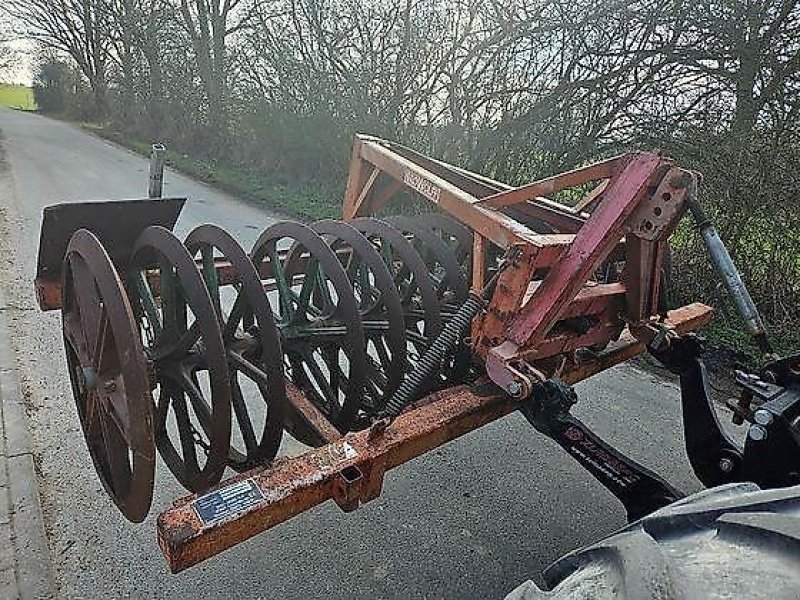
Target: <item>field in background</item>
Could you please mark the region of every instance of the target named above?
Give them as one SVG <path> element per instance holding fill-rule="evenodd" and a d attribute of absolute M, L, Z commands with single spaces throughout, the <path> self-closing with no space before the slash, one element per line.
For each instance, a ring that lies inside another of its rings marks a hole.
<path fill-rule="evenodd" d="M 4 106 L 24 110 L 35 110 L 36 108 L 32 89 L 23 85 L 0 83 L 0 106 Z"/>

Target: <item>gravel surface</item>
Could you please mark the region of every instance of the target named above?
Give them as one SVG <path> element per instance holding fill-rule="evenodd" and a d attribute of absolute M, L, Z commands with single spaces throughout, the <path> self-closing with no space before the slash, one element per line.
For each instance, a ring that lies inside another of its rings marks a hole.
<path fill-rule="evenodd" d="M 38 116 L 0 109 L 0 123 L 8 168 L 0 171 L 0 190 L 11 187 L 13 194 L 0 194 L 1 241 L 5 267 L 0 272 L 0 281 L 13 297 L 14 341 L 33 434 L 40 486 L 57 584 L 64 597 L 324 598 L 468 598 L 501 597 L 528 577 L 540 582 L 538 573 L 559 555 L 610 533 L 624 523 L 622 507 L 553 443 L 534 432 L 519 415 L 511 415 L 387 475 L 383 496 L 348 516 L 329 503 L 179 575 L 170 575 L 157 547 L 155 537 L 155 514 L 181 492 L 162 463 L 157 466 L 156 495 L 150 517 L 141 525 L 132 525 L 119 515 L 96 479 L 76 418 L 64 362 L 58 314 L 38 312 L 32 291 L 42 207 L 60 201 L 140 197 L 146 189 L 147 160 L 65 124 Z M 682 449 L 679 398 L 676 385 L 631 366 L 619 366 L 577 386 L 581 401 L 575 412 L 603 436 L 689 492 L 699 489 Z M 247 247 L 275 216 L 168 171 L 165 195 L 187 195 L 190 199 L 177 227 L 179 234 L 206 220 L 225 226 Z"/>

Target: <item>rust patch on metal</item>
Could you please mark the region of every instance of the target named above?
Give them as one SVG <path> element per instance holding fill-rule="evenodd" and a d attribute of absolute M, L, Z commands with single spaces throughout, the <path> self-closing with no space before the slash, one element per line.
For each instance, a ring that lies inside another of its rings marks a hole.
<path fill-rule="evenodd" d="M 292 459 L 280 459 L 271 466 L 255 469 L 226 481 L 215 490 L 246 478 L 252 478 L 264 496 L 264 501 L 247 509 L 233 519 L 205 527 L 192 509 L 192 503 L 198 496 L 188 496 L 158 517 L 159 543 L 174 573 L 185 569 L 327 500 L 336 499 L 347 511 L 379 495 L 384 472 L 515 410 L 515 403 L 498 389 L 493 395 L 479 395 L 466 386 L 459 386 L 436 394 L 436 399 L 417 409 L 401 414 L 381 435 L 372 437 L 369 430 L 350 434 L 338 441 Z"/>

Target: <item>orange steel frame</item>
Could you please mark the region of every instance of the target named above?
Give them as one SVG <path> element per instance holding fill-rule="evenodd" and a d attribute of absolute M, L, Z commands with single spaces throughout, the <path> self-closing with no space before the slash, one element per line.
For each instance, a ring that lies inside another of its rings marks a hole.
<path fill-rule="evenodd" d="M 472 290 L 480 290 L 486 282 L 487 251 L 491 244 L 505 250 L 508 261 L 485 315 L 475 321 L 472 337 L 473 350 L 485 363 L 488 374 L 500 387 L 516 389 L 525 396 L 537 380 L 578 368 L 582 359 L 574 353 L 580 349 L 602 346 L 619 337 L 626 325 L 638 338 L 648 341 L 665 329 L 658 312 L 662 270 L 668 238 L 683 215 L 685 198 L 697 186 L 697 174 L 674 166 L 673 161 L 655 153 L 628 154 L 599 162 L 515 188 L 421 155 L 409 149 L 374 138 L 359 135 L 354 146 L 343 209 L 345 219 L 378 213 L 400 189 L 412 190 L 474 231 Z M 543 196 L 578 187 L 589 187 L 589 192 L 571 208 Z M 612 268 L 622 260 L 626 266 L 614 281 L 598 283 L 593 276 L 601 267 Z M 548 223 L 555 233 L 536 233 L 529 224 L 535 221 Z M 569 322 L 582 317 L 578 330 Z"/>
<path fill-rule="evenodd" d="M 205 494 L 181 498 L 158 517 L 158 540 L 173 572 L 183 570 L 331 498 L 346 512 L 380 495 L 384 472 L 517 409 L 517 397 L 526 397 L 537 381 L 554 376 L 572 384 L 632 357 L 666 335 L 684 335 L 708 323 L 712 310 L 699 302 L 660 314 L 661 273 L 669 237 L 684 212 L 684 201 L 697 184 L 697 174 L 676 167 L 671 160 L 654 153 L 624 155 L 515 188 L 414 152 L 408 148 L 367 136 L 356 137 L 342 212 L 345 219 L 377 214 L 401 191 L 416 193 L 473 230 L 473 291 L 479 291 L 486 284 L 489 249 L 496 245 L 505 255 L 506 265 L 483 315 L 474 320 L 471 341 L 476 360 L 484 362 L 487 376 L 472 386 L 458 386 L 435 392 L 418 401 L 385 427 L 340 435 L 292 385 L 287 392 L 296 417 L 311 426 L 321 446 L 298 458 L 285 458 L 231 478 Z M 259 493 L 258 501 L 221 522 L 205 523 L 194 508 L 199 498 L 247 480 Z M 568 207 L 546 197 L 576 186 L 587 191 L 577 203 Z M 602 269 L 615 275 L 599 283 L 595 275 Z M 550 225 L 548 234 L 534 231 L 543 222 Z M 225 265 L 217 266 L 224 280 Z"/>

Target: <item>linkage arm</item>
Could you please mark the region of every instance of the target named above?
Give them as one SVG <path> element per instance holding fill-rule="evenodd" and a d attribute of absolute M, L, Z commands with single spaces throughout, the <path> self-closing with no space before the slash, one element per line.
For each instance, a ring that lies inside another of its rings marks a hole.
<path fill-rule="evenodd" d="M 578 400 L 573 388 L 558 380 L 551 379 L 536 385 L 532 396 L 522 403 L 520 410 L 529 422 L 539 431 L 555 441 L 584 468 L 620 500 L 626 510 L 629 522 L 636 520 L 685 496 L 682 492 L 673 487 L 664 479 L 607 444 L 581 421 L 569 413 L 570 408 Z"/>

